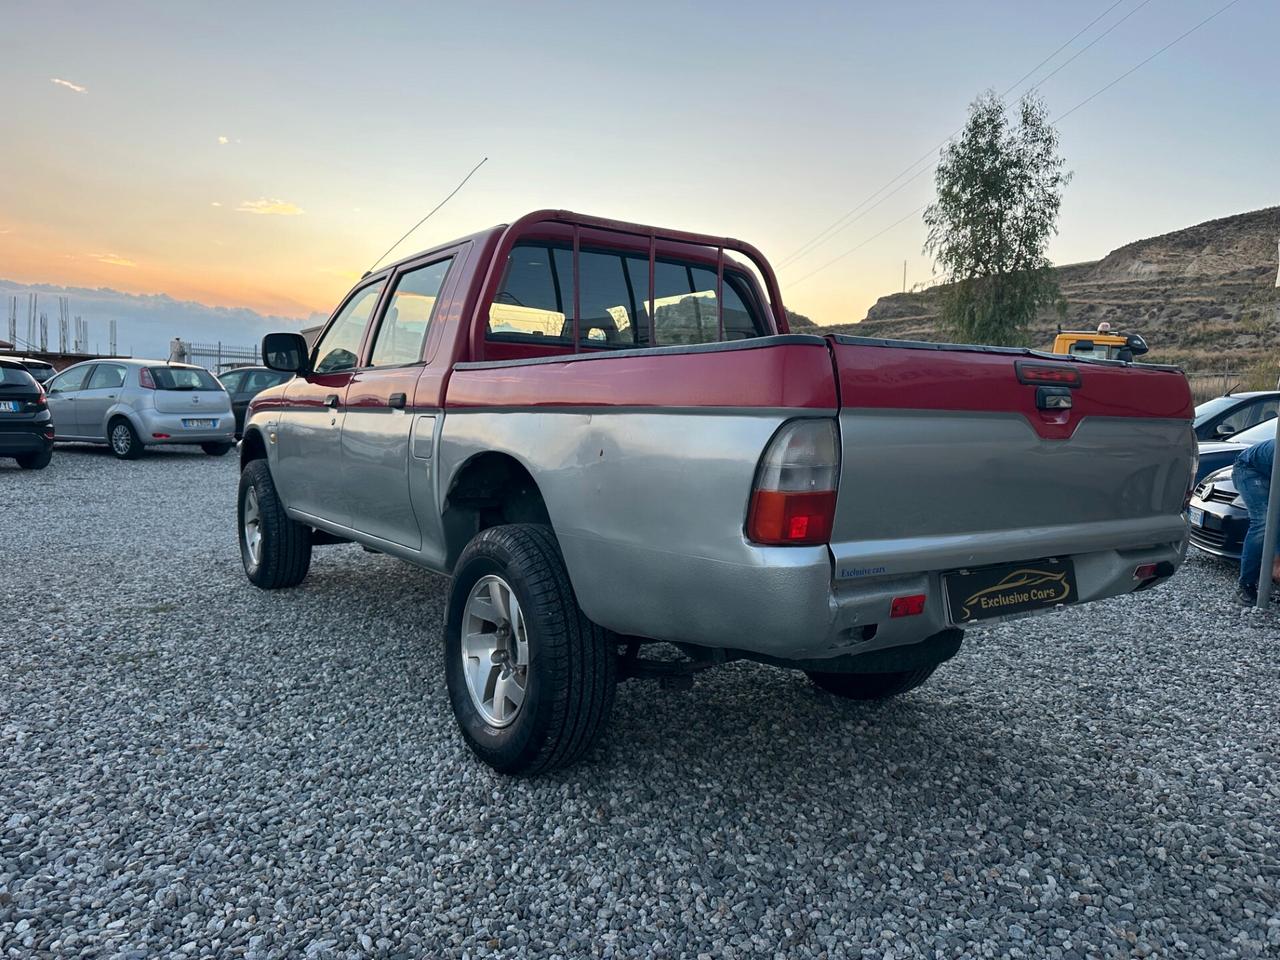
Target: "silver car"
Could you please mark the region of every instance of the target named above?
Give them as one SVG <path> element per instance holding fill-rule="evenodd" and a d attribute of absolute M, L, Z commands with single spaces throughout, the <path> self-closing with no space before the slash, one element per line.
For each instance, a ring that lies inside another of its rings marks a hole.
<path fill-rule="evenodd" d="M 66 368 L 46 384 L 48 406 L 53 416 L 56 441 L 84 441 L 108 444 L 117 457 L 130 460 L 141 456 L 146 446 L 158 444 L 198 444 L 208 455 L 221 456 L 234 446 L 235 423 L 229 395 L 215 377 L 202 367 L 154 360 L 112 359 L 87 361 Z"/>

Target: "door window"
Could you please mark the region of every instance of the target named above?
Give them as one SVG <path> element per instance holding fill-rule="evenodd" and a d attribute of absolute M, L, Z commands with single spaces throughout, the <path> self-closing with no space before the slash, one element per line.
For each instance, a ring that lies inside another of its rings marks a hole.
<path fill-rule="evenodd" d="M 1216 432 L 1220 435 L 1234 434 L 1276 416 L 1277 400 L 1269 398 L 1263 398 L 1242 405 L 1218 425 Z"/>
<path fill-rule="evenodd" d="M 120 388 L 125 383 L 126 370 L 124 366 L 116 364 L 100 363 L 94 369 L 87 383 L 86 389 Z"/>
<path fill-rule="evenodd" d="M 315 355 L 317 359 L 314 367 L 315 373 L 332 373 L 353 369 L 357 366 L 359 350 L 362 337 L 379 299 L 384 283 L 380 282 L 359 290 L 351 297 L 318 343 Z"/>
<path fill-rule="evenodd" d="M 229 394 L 240 393 L 242 382 L 248 374 L 242 371 L 233 371 L 222 374 L 218 378 L 224 388 Z"/>
<path fill-rule="evenodd" d="M 402 274 L 397 281 L 391 300 L 376 334 L 370 361 L 371 366 L 390 366 L 421 362 L 424 343 L 436 302 L 452 260 L 446 259 Z"/>
<path fill-rule="evenodd" d="M 51 380 L 48 386 L 48 392 L 52 394 L 78 391 L 84 387 L 85 381 L 93 367 L 93 364 L 69 369 Z"/>

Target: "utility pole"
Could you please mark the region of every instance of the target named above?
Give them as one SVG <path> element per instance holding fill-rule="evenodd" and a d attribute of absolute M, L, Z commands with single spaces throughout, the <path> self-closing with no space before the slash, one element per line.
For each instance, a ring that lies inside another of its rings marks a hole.
<path fill-rule="evenodd" d="M 904 260 L 903 269 L 903 282 L 902 291 L 905 295 L 907 288 L 907 262 L 908 261 Z"/>

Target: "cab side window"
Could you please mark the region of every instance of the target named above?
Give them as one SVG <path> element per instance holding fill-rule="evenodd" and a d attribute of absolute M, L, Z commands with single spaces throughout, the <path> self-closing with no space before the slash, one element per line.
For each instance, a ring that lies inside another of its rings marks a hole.
<path fill-rule="evenodd" d="M 116 364 L 100 363 L 95 368 L 87 384 L 87 389 L 119 388 L 125 383 L 126 368 Z"/>
<path fill-rule="evenodd" d="M 64 393 L 76 391 L 83 389 L 87 377 L 92 369 L 90 365 L 70 369 L 52 379 L 48 385 L 48 393 Z"/>
<path fill-rule="evenodd" d="M 417 363 L 421 360 L 428 329 L 438 297 L 452 260 L 446 259 L 405 273 L 399 277 L 387 309 L 376 334 L 370 360 L 370 366 L 387 366 Z"/>
<path fill-rule="evenodd" d="M 499 291 L 489 309 L 488 338 L 543 343 L 572 343 L 573 279 L 572 250 L 536 243 L 517 243 L 508 258 Z"/>
<path fill-rule="evenodd" d="M 359 349 L 363 335 L 381 294 L 385 282 L 378 282 L 359 290 L 351 297 L 316 346 L 314 372 L 321 374 L 340 372 L 353 369 L 358 365 Z"/>

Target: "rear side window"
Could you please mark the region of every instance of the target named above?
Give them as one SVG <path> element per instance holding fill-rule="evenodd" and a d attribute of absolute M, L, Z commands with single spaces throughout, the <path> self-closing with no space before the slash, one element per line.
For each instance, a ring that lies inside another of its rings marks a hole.
<path fill-rule="evenodd" d="M 523 243 L 513 247 L 499 291 L 490 307 L 488 333 L 491 339 L 571 345 L 573 336 L 574 280 L 572 251 L 565 247 Z M 580 281 L 578 289 L 580 342 L 583 347 L 635 348 L 649 345 L 649 258 L 627 251 L 584 249 L 579 251 Z M 705 265 L 663 258 L 655 263 L 653 345 L 710 343 L 720 341 L 716 269 Z M 746 275 L 730 268 L 725 270 L 723 288 L 724 340 L 737 340 L 767 335 L 770 330 Z"/>
<path fill-rule="evenodd" d="M 156 388 L 160 390 L 185 391 L 220 391 L 224 388 L 211 374 L 201 368 L 159 366 L 148 368 Z"/>
<path fill-rule="evenodd" d="M 85 388 L 93 389 L 118 388 L 125 383 L 126 369 L 123 365 L 100 363 L 95 368 Z"/>
<path fill-rule="evenodd" d="M 376 335 L 370 361 L 371 366 L 387 366 L 417 363 L 421 360 L 428 327 L 442 286 L 452 260 L 446 259 L 405 273 L 398 279 L 394 292 Z"/>

